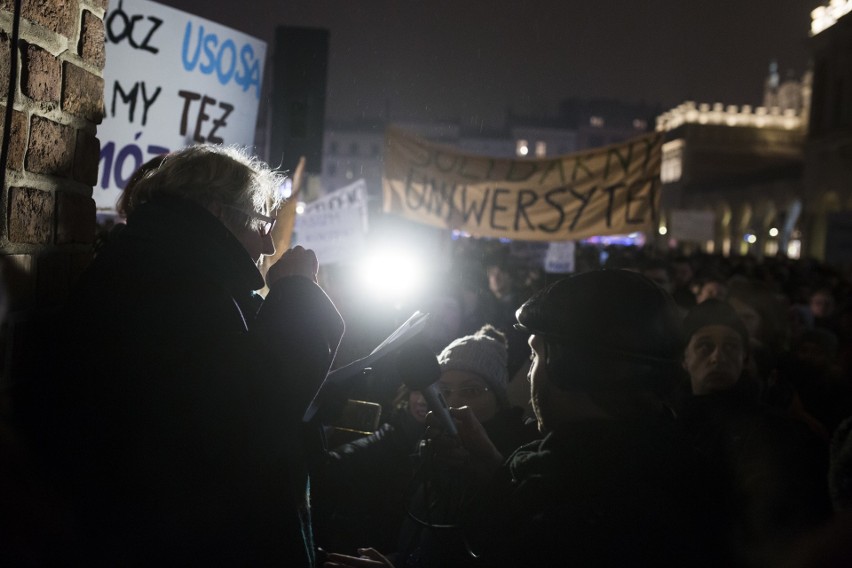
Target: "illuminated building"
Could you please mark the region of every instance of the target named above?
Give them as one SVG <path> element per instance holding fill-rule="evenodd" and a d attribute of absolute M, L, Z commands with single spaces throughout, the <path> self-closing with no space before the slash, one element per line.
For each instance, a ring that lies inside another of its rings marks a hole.
<path fill-rule="evenodd" d="M 804 183 L 808 198 L 813 205 L 807 219 L 811 235 L 807 249 L 808 253 L 832 262 L 852 263 L 852 13 L 852 0 L 833 0 L 828 4 L 812 11 L 812 27 L 811 50 L 814 66 L 813 98 L 808 136 L 805 148 Z"/>
<path fill-rule="evenodd" d="M 797 256 L 800 234 L 797 222 L 803 207 L 803 153 L 810 96 L 810 72 L 799 81 L 790 75 L 782 82 L 773 61 L 764 89 L 764 101 L 772 106 L 754 107 L 686 102 L 657 117 L 657 130 L 666 132 L 661 177 L 664 184 L 661 231 L 666 241 L 689 240 L 672 225 L 676 217 L 699 212 L 713 213 L 704 217 L 713 223 L 709 240 L 683 243 L 712 253 L 774 255 L 780 250 Z"/>
<path fill-rule="evenodd" d="M 785 252 L 793 257 L 808 255 L 831 262 L 852 262 L 852 14 L 852 0 L 834 0 L 812 11 L 811 38 L 813 69 L 798 80 L 788 74 L 782 82 L 776 63 L 771 64 L 764 91 L 764 105 L 758 108 L 684 103 L 657 118 L 657 129 L 667 133 L 661 175 L 664 185 L 662 226 L 666 240 L 678 238 L 668 227 L 670 218 L 682 211 L 713 212 L 713 238 L 698 245 L 703 249 L 732 254 L 772 255 Z"/>

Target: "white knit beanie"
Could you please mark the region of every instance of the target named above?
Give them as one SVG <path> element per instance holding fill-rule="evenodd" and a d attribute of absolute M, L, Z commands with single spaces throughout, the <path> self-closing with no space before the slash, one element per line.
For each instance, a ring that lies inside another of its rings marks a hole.
<path fill-rule="evenodd" d="M 489 324 L 487 324 L 474 334 L 457 339 L 450 343 L 438 356 L 438 360 L 441 371 L 456 370 L 471 372 L 480 376 L 496 396 L 499 406 L 508 408 L 509 404 L 506 390 L 508 382 L 508 370 L 507 366 L 508 356 L 507 341 L 504 334 Z"/>

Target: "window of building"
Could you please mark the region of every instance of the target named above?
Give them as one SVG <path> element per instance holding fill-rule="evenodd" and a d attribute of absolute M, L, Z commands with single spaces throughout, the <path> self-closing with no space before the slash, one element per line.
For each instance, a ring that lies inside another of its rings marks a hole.
<path fill-rule="evenodd" d="M 591 126 L 596 128 L 603 127 L 605 124 L 604 118 L 600 116 L 591 116 L 589 120 Z"/>
<path fill-rule="evenodd" d="M 663 183 L 671 183 L 679 181 L 682 176 L 683 163 L 684 141 L 682 138 L 664 143 L 662 150 L 663 154 L 662 159 L 661 172 L 660 176 Z"/>
<path fill-rule="evenodd" d="M 547 147 L 546 142 L 542 141 L 537 141 L 535 144 L 535 157 L 542 157 L 546 156 L 547 151 Z"/>

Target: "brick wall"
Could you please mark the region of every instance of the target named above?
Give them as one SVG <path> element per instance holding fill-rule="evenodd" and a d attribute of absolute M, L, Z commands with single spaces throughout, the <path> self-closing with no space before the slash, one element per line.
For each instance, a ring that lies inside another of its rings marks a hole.
<path fill-rule="evenodd" d="M 16 324 L 31 320 L 31 314 L 57 305 L 66 295 L 73 281 L 90 261 L 96 226 L 92 187 L 96 184 L 99 149 L 96 128 L 103 118 L 104 16 L 109 0 L 22 0 L 19 43 L 12 47 L 13 0 L 0 0 L 0 122 L 6 111 L 10 64 L 19 66 L 10 128 L 3 128 L 0 137 L 9 132 L 9 149 L 0 209 L 0 255 L 3 263 L 10 307 L 6 344 L 17 344 L 16 339 L 8 340 Z"/>

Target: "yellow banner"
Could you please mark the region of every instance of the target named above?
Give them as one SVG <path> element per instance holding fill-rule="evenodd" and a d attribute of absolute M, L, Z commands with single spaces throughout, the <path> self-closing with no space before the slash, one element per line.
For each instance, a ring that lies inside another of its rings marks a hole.
<path fill-rule="evenodd" d="M 497 159 L 464 154 L 446 146 L 430 143 L 392 127 L 387 133 L 383 182 L 383 210 L 412 220 L 441 228 L 462 230 L 474 236 L 506 238 L 533 241 L 551 241 L 572 240 L 598 235 L 625 234 L 656 229 L 659 207 L 662 134 L 656 133 L 632 139 L 623 143 L 570 155 L 537 159 Z"/>

